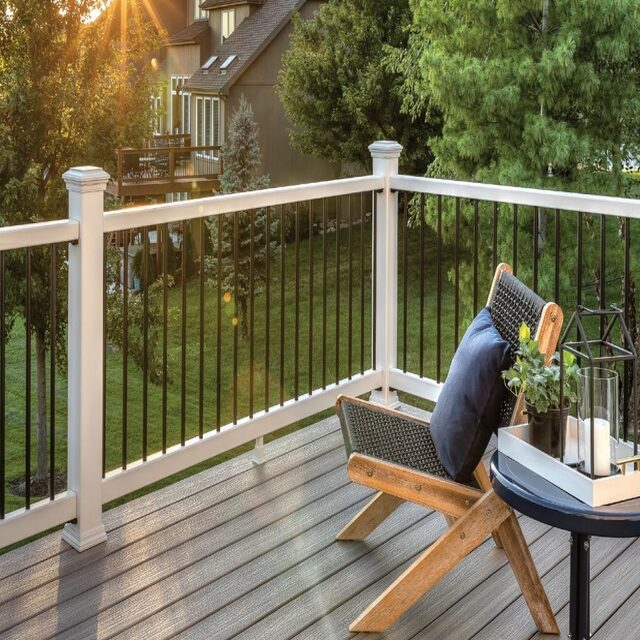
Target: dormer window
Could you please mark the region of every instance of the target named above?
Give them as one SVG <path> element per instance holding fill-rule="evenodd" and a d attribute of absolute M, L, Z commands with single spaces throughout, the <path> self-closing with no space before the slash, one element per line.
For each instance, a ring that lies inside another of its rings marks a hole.
<path fill-rule="evenodd" d="M 194 20 L 208 19 L 208 13 L 206 10 L 202 9 L 200 5 L 202 4 L 203 0 L 193 0 L 194 4 L 194 13 L 193 11 Z"/>
<path fill-rule="evenodd" d="M 231 8 L 229 9 L 222 10 L 221 15 L 221 42 L 224 42 L 233 32 L 235 30 L 236 22 L 235 8 Z"/>

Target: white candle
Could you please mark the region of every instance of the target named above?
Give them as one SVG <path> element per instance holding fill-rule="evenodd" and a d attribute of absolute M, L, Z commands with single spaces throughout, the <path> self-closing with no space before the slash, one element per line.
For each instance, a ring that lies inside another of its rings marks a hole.
<path fill-rule="evenodd" d="M 610 475 L 610 424 L 608 420 L 598 418 L 593 419 L 594 443 L 594 472 L 596 476 L 606 476 Z M 591 473 L 591 419 L 587 417 L 584 421 L 584 431 L 585 469 L 586 473 Z"/>

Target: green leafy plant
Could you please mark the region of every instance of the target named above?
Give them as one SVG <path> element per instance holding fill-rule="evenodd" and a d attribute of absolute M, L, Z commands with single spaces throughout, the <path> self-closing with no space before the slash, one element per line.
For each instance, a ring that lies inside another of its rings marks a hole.
<path fill-rule="evenodd" d="M 516 361 L 511 368 L 502 372 L 502 376 L 509 390 L 515 395 L 523 393 L 528 404 L 534 407 L 537 412 L 544 413 L 552 409 L 558 409 L 560 404 L 560 356 L 558 352 L 553 354 L 550 364 L 546 364 L 546 354 L 539 350 L 538 341 L 531 338 L 531 330 L 525 323 L 521 324 L 519 336 L 519 347 L 516 353 Z M 564 379 L 564 392 L 565 404 L 571 404 L 577 400 L 577 379 L 578 367 L 572 354 L 565 351 L 563 355 Z"/>

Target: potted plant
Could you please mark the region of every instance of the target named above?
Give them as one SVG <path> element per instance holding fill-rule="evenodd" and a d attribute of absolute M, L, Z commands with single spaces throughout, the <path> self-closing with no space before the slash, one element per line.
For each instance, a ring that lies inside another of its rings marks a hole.
<path fill-rule="evenodd" d="M 558 352 L 554 353 L 549 364 L 546 363 L 546 354 L 541 352 L 537 341 L 531 338 L 530 328 L 523 322 L 519 335 L 519 347 L 516 353 L 516 361 L 511 368 L 502 372 L 502 376 L 509 390 L 516 396 L 520 393 L 524 394 L 529 427 L 529 442 L 552 457 L 561 457 L 562 434 L 565 427 L 569 409 L 577 397 L 577 381 L 578 367 L 572 354 L 563 351 L 564 383 L 564 406 L 560 408 L 560 357 Z"/>

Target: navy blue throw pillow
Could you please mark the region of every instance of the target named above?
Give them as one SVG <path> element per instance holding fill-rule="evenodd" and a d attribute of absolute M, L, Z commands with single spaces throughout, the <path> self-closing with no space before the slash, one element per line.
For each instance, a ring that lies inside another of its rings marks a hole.
<path fill-rule="evenodd" d="M 509 343 L 501 337 L 491 320 L 489 309 L 485 308 L 476 317 L 467 330 L 452 361 L 448 375 L 442 389 L 431 420 L 430 428 L 434 444 L 441 463 L 454 480 L 461 482 L 469 481 L 487 446 L 499 419 L 500 406 L 507 391 L 500 374 L 510 364 Z"/>

